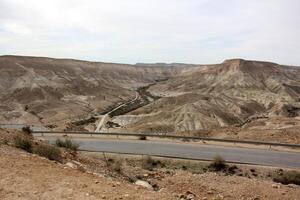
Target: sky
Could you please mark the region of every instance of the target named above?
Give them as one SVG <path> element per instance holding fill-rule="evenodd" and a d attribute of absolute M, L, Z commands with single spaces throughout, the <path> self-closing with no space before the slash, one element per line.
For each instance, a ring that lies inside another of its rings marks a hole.
<path fill-rule="evenodd" d="M 144 0 L 0 0 L 0 55 L 18 55 L 41 56 L 60 58 L 70 58 L 97 61 L 123 63 L 152 62 L 172 62 L 205 64 L 212 63 L 219 63 L 226 59 L 235 58 L 270 61 L 282 64 L 296 65 L 300 66 L 300 0 L 294 0 Z"/>

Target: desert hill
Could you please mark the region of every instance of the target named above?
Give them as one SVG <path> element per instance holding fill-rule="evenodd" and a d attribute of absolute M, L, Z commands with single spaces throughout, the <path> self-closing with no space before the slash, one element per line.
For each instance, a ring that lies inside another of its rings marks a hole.
<path fill-rule="evenodd" d="M 142 67 L 131 65 L 82 61 L 69 59 L 59 59 L 35 57 L 9 56 L 0 56 L 0 96 L 1 104 L 0 109 L 1 113 L 0 122 L 27 123 L 47 124 L 51 122 L 55 123 L 60 120 L 64 121 L 70 118 L 83 116 L 104 111 L 109 106 L 111 106 L 135 97 L 134 90 L 138 87 L 150 84 L 160 79 L 168 78 L 171 74 L 176 72 L 176 69 L 169 70 L 168 68 L 156 67 Z"/>
<path fill-rule="evenodd" d="M 292 118 L 297 121 L 300 109 L 300 68 L 279 65 L 274 63 L 255 61 L 248 61 L 240 59 L 235 59 L 231 60 L 227 60 L 220 64 L 214 65 L 205 65 L 192 68 L 186 68 L 182 70 L 180 74 L 172 77 L 168 80 L 150 87 L 148 91 L 157 96 L 164 97 L 144 107 L 142 107 L 124 116 L 116 117 L 115 122 L 119 122 L 127 128 L 142 131 L 146 129 L 153 130 L 160 132 L 169 131 L 184 131 L 210 129 L 223 127 L 244 125 L 253 118 L 270 118 L 283 117 Z M 132 117 L 136 123 L 126 124 L 126 120 L 130 122 Z"/>
<path fill-rule="evenodd" d="M 178 63 L 167 64 L 163 63 L 148 64 L 140 63 L 133 65 L 82 61 L 78 60 L 15 56 L 0 56 L 0 86 L 1 114 L 0 119 L 2 123 L 29 123 L 59 129 L 64 129 L 69 121 L 82 119 L 100 114 L 134 98 L 138 89 L 146 86 L 139 95 L 140 104 L 132 106 L 113 116 L 110 120 L 114 127 L 106 126 L 106 130 L 119 131 L 133 131 L 157 133 L 166 132 L 180 132 L 229 128 L 269 130 L 295 128 L 300 127 L 299 119 L 300 107 L 300 68 L 296 67 L 280 65 L 275 63 L 237 59 L 225 60 L 222 64 L 208 65 L 194 65 Z M 95 127 L 96 121 L 90 122 Z M 228 133 L 221 133 L 220 138 Z"/>

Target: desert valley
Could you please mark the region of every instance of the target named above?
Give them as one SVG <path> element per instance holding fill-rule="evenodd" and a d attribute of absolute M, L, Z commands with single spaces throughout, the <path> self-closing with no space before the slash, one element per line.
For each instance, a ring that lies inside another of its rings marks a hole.
<path fill-rule="evenodd" d="M 184 0 L 42 0 L 0 0 L 0 200 L 219 200 L 300 200 L 300 25 L 299 20 L 300 0 L 254 0 L 250 1 Z"/>
<path fill-rule="evenodd" d="M 2 124 L 27 124 L 49 130 L 68 130 L 95 131 L 99 122 L 103 116 L 121 104 L 126 105 L 112 113 L 106 119 L 100 130 L 114 132 L 131 132 L 157 134 L 171 133 L 181 135 L 210 136 L 221 138 L 239 138 L 283 142 L 300 143 L 299 134 L 294 134 L 299 127 L 300 99 L 300 71 L 298 67 L 279 65 L 275 63 L 237 59 L 225 60 L 222 64 L 208 65 L 168 64 L 141 64 L 131 65 L 108 63 L 102 63 L 65 59 L 11 56 L 1 56 L 0 61 L 1 119 Z"/>
<path fill-rule="evenodd" d="M 140 63 L 133 65 L 84 61 L 69 59 L 58 59 L 42 57 L 0 56 L 0 82 L 1 116 L 0 142 L 1 162 L 0 197 L 6 199 L 178 199 L 183 200 L 210 199 L 297 199 L 300 194 L 299 170 L 300 116 L 300 68 L 293 66 L 286 66 L 270 62 L 230 59 L 218 64 L 202 65 L 176 63 L 170 64 L 160 63 L 152 64 Z M 270 147 L 264 145 L 260 146 L 233 142 L 217 143 L 213 140 L 234 139 L 234 141 L 250 141 L 271 143 Z M 160 139 L 161 135 L 182 136 L 182 140 Z M 276 149 L 276 144 L 283 145 L 292 145 Z M 191 140 L 185 136 L 203 139 Z M 141 137 L 128 136 L 127 133 Z"/>

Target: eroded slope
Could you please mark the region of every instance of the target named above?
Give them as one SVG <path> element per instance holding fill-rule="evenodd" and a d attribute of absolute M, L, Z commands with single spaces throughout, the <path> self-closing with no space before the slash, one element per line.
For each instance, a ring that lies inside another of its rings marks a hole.
<path fill-rule="evenodd" d="M 121 122 L 128 129 L 143 131 L 155 131 L 159 132 L 170 131 L 184 131 L 199 130 L 233 126 L 237 126 L 242 127 L 253 121 L 260 119 L 289 118 L 298 119 L 300 107 L 299 101 L 300 97 L 300 68 L 283 66 L 274 63 L 253 61 L 247 61 L 238 59 L 224 61 L 222 64 L 214 65 L 209 65 L 184 69 L 178 76 L 173 77 L 166 81 L 156 84 L 148 89 L 154 95 L 162 97 L 157 101 L 130 113 L 129 115 L 116 118 L 114 122 Z M 270 127 L 267 128 L 272 128 L 273 121 L 269 121 Z M 294 126 L 299 126 L 298 121 Z"/>

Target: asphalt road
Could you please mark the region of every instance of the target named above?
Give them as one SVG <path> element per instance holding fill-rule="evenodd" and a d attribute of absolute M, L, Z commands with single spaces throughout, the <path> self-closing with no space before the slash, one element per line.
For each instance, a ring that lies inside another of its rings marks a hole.
<path fill-rule="evenodd" d="M 221 146 L 198 144 L 178 143 L 150 141 L 132 140 L 122 140 L 100 139 L 77 139 L 73 138 L 73 140 L 77 141 L 80 145 L 81 150 L 121 153 L 136 154 L 144 154 L 158 156 L 180 158 L 202 160 L 210 160 L 217 154 L 222 156 L 226 161 L 230 162 L 254 164 L 278 167 L 296 168 L 300 170 L 300 153 L 294 152 L 288 152 L 263 149 L 257 149 Z M 43 138 L 51 141 L 55 140 L 52 138 Z"/>

